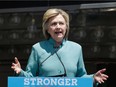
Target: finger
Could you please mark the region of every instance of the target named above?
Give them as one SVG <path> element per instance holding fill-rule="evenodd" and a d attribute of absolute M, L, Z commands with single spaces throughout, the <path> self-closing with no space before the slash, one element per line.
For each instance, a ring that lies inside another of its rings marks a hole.
<path fill-rule="evenodd" d="M 12 62 L 12 66 L 15 66 L 17 64 L 13 63 Z"/>
<path fill-rule="evenodd" d="M 15 69 L 14 67 L 14 71 L 17 71 L 16 67 Z"/>
<path fill-rule="evenodd" d="M 97 82 L 101 84 L 105 82 L 101 79 Z"/>
<path fill-rule="evenodd" d="M 104 80 L 101 79 L 101 83 L 104 83 Z"/>
<path fill-rule="evenodd" d="M 12 66 L 10 67 L 13 69 L 16 67 Z"/>
<path fill-rule="evenodd" d="M 101 74 L 101 78 L 106 78 L 107 80 L 108 77 L 109 76 L 105 74 Z"/>
<path fill-rule="evenodd" d="M 16 64 L 14 64 L 10 67 L 12 68 L 16 68 Z"/>
<path fill-rule="evenodd" d="M 102 73 L 106 71 L 106 68 L 102 69 L 99 71 Z"/>
<path fill-rule="evenodd" d="M 16 72 L 18 71 L 14 69 L 15 74 Z"/>
<path fill-rule="evenodd" d="M 12 70 L 16 71 L 16 67 L 12 66 L 11 69 L 14 69 Z"/>
<path fill-rule="evenodd" d="M 101 75 L 106 78 L 110 77 L 109 76 L 105 74 Z"/>
<path fill-rule="evenodd" d="M 108 79 L 104 77 L 100 78 L 103 80 L 107 80 Z"/>
<path fill-rule="evenodd" d="M 101 81 L 100 80 L 97 82 L 101 84 Z"/>
<path fill-rule="evenodd" d="M 16 69 L 15 71 L 17 74 L 21 73 L 19 72 L 21 71 Z"/>
<path fill-rule="evenodd" d="M 105 72 L 106 71 L 105 67 L 104 69 L 99 70 L 97 73 L 101 74 Z"/>
<path fill-rule="evenodd" d="M 17 74 L 19 74 L 19 71 L 16 71 Z"/>
<path fill-rule="evenodd" d="M 18 71 L 15 72 L 18 74 Z"/>
<path fill-rule="evenodd" d="M 15 63 L 18 63 L 19 62 L 17 57 L 15 57 Z"/>

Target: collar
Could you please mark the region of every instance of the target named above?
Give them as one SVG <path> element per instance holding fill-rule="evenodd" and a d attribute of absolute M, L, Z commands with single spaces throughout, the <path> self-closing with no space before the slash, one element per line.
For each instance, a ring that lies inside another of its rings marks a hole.
<path fill-rule="evenodd" d="M 52 38 L 48 39 L 48 43 L 49 41 L 51 45 L 52 44 L 55 49 L 56 45 L 56 41 Z M 60 48 L 65 44 L 66 40 L 67 39 L 63 39 L 61 45 L 59 46 Z"/>

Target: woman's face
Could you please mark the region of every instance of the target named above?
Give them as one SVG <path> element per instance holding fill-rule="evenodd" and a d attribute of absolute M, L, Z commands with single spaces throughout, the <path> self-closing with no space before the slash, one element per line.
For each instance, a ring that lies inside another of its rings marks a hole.
<path fill-rule="evenodd" d="M 63 39 L 65 35 L 67 26 L 66 27 L 66 22 L 62 15 L 60 15 L 60 14 L 56 16 L 49 19 L 48 24 L 48 32 L 51 36 L 56 42 L 61 42 Z"/>

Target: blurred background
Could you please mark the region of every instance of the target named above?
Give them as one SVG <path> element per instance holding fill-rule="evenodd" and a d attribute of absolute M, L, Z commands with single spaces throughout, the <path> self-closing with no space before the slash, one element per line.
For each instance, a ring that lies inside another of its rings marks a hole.
<path fill-rule="evenodd" d="M 89 1 L 85 0 L 84 2 L 83 0 L 77 1 L 73 0 L 69 1 L 69 0 L 64 1 L 60 0 L 59 1 L 51 0 L 39 0 L 37 1 L 35 0 L 20 1 L 16 0 L 12 1 L 8 0 L 8 1 L 3 0 L 5 1 L 0 1 L 0 82 L 0 87 L 7 87 L 7 80 L 8 76 L 14 76 L 14 73 L 11 67 L 12 62 L 14 62 L 14 57 L 18 57 L 18 58 L 21 63 L 23 69 L 25 69 L 29 55 L 30 55 L 32 45 L 39 41 L 44 40 L 44 38 L 42 32 L 42 17 L 45 11 L 49 8 L 60 8 L 68 12 L 70 16 L 70 28 L 69 39 L 78 43 L 83 46 L 83 53 L 85 64 L 88 74 L 94 73 L 98 70 L 104 68 L 108 69 L 105 73 L 109 75 L 109 79 L 103 84 L 102 85 L 98 85 L 98 87 L 113 87 L 115 86 L 114 82 L 116 77 L 116 70 L 115 72 L 116 64 L 116 2 L 112 1 L 113 2 L 104 0 L 100 1 L 95 0 Z"/>

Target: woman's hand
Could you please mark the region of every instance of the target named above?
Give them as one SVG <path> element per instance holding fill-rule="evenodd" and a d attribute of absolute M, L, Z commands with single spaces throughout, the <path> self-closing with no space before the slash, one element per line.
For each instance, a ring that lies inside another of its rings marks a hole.
<path fill-rule="evenodd" d="M 12 64 L 11 68 L 17 73 L 15 74 L 19 74 L 21 71 L 21 67 L 20 63 L 17 58 L 16 56 L 15 59 L 15 63 L 12 63 Z"/>
<path fill-rule="evenodd" d="M 100 83 L 104 83 L 104 81 L 106 81 L 108 77 L 108 75 L 104 74 L 102 74 L 106 71 L 105 67 L 104 69 L 102 69 L 96 72 L 94 76 L 94 80 L 99 83 L 102 84 Z"/>

